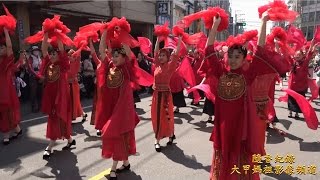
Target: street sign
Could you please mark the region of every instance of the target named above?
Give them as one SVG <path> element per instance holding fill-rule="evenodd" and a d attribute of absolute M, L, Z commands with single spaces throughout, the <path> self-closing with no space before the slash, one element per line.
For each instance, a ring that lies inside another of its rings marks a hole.
<path fill-rule="evenodd" d="M 246 23 L 244 22 L 240 23 L 236 23 L 236 26 L 246 26 Z"/>
<path fill-rule="evenodd" d="M 165 15 L 169 14 L 169 3 L 167 2 L 158 2 L 158 15 L 164 15 L 165 13 Z"/>
<path fill-rule="evenodd" d="M 164 25 L 167 20 L 169 23 L 170 26 L 170 16 L 168 15 L 159 15 L 157 18 L 157 24 L 163 25 L 163 23 Z"/>

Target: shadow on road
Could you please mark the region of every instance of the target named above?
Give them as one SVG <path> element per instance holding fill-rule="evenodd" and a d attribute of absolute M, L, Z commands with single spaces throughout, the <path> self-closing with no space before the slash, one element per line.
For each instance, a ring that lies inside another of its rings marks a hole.
<path fill-rule="evenodd" d="M 78 161 L 77 160 L 77 156 L 73 153 L 70 151 L 54 151 L 53 155 L 45 166 L 51 168 L 51 173 L 54 174 L 53 178 L 58 179 L 65 179 L 80 180 L 86 177 L 84 176 L 80 176 L 79 169 L 77 166 Z M 52 176 L 53 175 L 48 175 L 40 170 L 32 173 L 32 175 L 41 178 L 51 178 Z"/>
<path fill-rule="evenodd" d="M 315 152 L 320 152 L 320 142 L 306 142 L 300 141 L 299 143 L 300 147 L 300 151 L 304 151 Z"/>
<path fill-rule="evenodd" d="M 207 126 L 207 122 L 206 121 L 203 121 L 194 123 L 191 124 L 196 126 L 198 127 L 194 129 L 204 132 L 211 133 L 212 133 L 213 127 L 214 126 Z"/>
<path fill-rule="evenodd" d="M 21 168 L 21 162 L 20 157 L 27 156 L 30 154 L 44 150 L 48 144 L 49 143 L 45 140 L 40 139 L 30 138 L 26 136 L 27 132 L 27 129 L 24 129 L 23 136 L 18 138 L 18 139 L 11 141 L 11 143 L 7 146 L 0 145 L 0 169 L 4 169 L 6 171 L 12 171 L 13 173 L 17 172 L 18 169 Z"/>
<path fill-rule="evenodd" d="M 296 136 L 287 132 L 285 133 L 288 133 L 284 136 L 280 135 L 276 130 L 272 129 L 268 129 L 267 131 L 266 144 L 277 144 L 281 143 L 285 141 L 285 137 L 286 137 L 291 140 L 296 141 L 303 141 L 303 139 Z"/>
<path fill-rule="evenodd" d="M 188 113 L 176 113 L 175 112 L 174 117 L 178 117 L 180 119 L 185 119 L 189 122 L 195 119 Z M 178 124 L 182 124 L 183 123 L 181 120 L 181 123 L 176 121 L 176 120 L 175 118 L 175 123 Z"/>
<path fill-rule="evenodd" d="M 122 173 L 117 175 L 118 177 L 118 179 L 129 180 L 142 180 L 142 178 L 139 174 L 138 176 L 134 171 L 130 171 L 128 172 Z"/>
<path fill-rule="evenodd" d="M 201 163 L 197 162 L 196 157 L 193 155 L 189 156 L 184 154 L 183 150 L 179 148 L 176 144 L 172 144 L 174 145 L 163 147 L 162 148 L 162 153 L 174 162 L 181 164 L 188 168 L 193 169 L 203 169 L 207 171 L 208 172 L 210 172 L 210 166 L 203 166 Z"/>

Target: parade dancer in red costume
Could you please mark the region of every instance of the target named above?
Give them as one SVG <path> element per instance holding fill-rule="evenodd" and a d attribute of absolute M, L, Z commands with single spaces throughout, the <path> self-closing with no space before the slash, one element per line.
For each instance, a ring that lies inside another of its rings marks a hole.
<path fill-rule="evenodd" d="M 90 123 L 91 125 L 95 125 L 95 129 L 96 129 L 97 136 L 101 136 L 101 129 L 100 129 L 96 126 L 97 122 L 96 124 L 97 119 L 95 113 L 96 115 L 96 107 L 100 91 L 100 89 L 97 84 L 97 80 L 96 79 L 95 84 L 93 99 L 93 106 L 91 115 L 91 119 Z M 101 66 L 101 61 L 98 57 L 94 48 L 93 44 L 92 39 L 89 39 L 89 44 L 91 55 L 95 64 L 96 64 L 97 69 Z M 97 70 L 96 71 L 95 72 L 97 78 Z"/>
<path fill-rule="evenodd" d="M 106 53 L 106 38 L 107 32 L 105 29 L 101 38 L 99 49 L 101 58 L 101 64 L 97 71 L 98 87 L 100 90 L 96 110 L 97 125 L 102 124 L 102 156 L 107 159 L 112 158 L 113 162 L 110 175 L 110 179 L 114 180 L 117 179 L 117 174 L 126 171 L 130 169 L 130 163 L 127 157 L 136 153 L 136 146 L 134 130 L 139 121 L 138 115 L 136 113 L 134 107 L 134 100 L 132 95 L 133 91 L 131 85 L 136 83 L 136 76 L 134 73 L 134 68 L 130 55 L 131 51 L 129 47 L 116 40 L 112 42 L 111 41 L 112 55 L 111 59 Z M 118 170 L 117 167 L 118 161 L 123 161 L 123 164 Z"/>
<path fill-rule="evenodd" d="M 72 55 L 75 51 L 71 49 L 71 50 L 68 51 L 68 57 L 70 61 L 70 68 L 68 72 L 68 81 L 70 90 L 71 102 L 72 116 L 72 120 L 74 120 L 78 117 L 81 117 L 82 115 L 82 122 L 84 122 L 86 120 L 87 116 L 87 114 L 83 112 L 83 111 L 80 98 L 80 89 L 78 81 L 78 75 L 80 68 L 80 56 L 74 57 Z"/>
<path fill-rule="evenodd" d="M 312 40 L 311 43 L 310 47 L 306 53 L 305 54 L 302 50 L 298 50 L 294 56 L 293 61 L 293 66 L 289 76 L 288 88 L 292 90 L 305 97 L 305 95 L 309 87 L 308 84 L 308 67 L 309 63 L 312 58 L 314 47 L 314 40 Z M 288 98 L 288 105 L 289 113 L 288 118 L 293 118 L 292 114 L 292 110 L 295 114 L 294 118 L 298 119 L 299 117 L 299 113 L 301 113 L 302 112 L 299 106 L 296 101 L 293 97 L 289 95 Z"/>
<path fill-rule="evenodd" d="M 20 105 L 18 97 L 13 82 L 14 72 L 17 71 L 21 63 L 22 57 L 15 65 L 13 55 L 11 39 L 8 30 L 5 28 L 3 28 L 5 39 L 1 39 L 0 46 L 0 83 L 2 87 L 0 89 L 0 132 L 4 134 L 3 144 L 8 145 L 11 139 L 16 138 L 23 133 L 19 125 L 20 123 Z M 10 139 L 10 132 L 14 130 L 14 134 Z"/>
<path fill-rule="evenodd" d="M 251 90 L 251 85 L 257 76 L 276 72 L 272 65 L 276 65 L 276 62 L 271 62 L 272 58 L 263 59 L 266 53 L 264 47 L 266 36 L 266 23 L 268 19 L 268 15 L 264 13 L 262 19 L 262 25 L 258 40 L 258 46 L 251 64 L 247 69 L 243 67 L 247 53 L 245 46 L 236 42 L 230 45 L 228 51 L 228 59 L 227 61 L 228 67 L 217 58 L 217 53 L 214 48 L 214 42 L 221 19 L 220 17 L 213 18 L 213 24 L 211 28 L 206 46 L 206 56 L 205 61 L 209 61 L 211 65 L 211 72 L 218 80 L 217 93 L 215 101 L 215 113 L 214 128 L 210 139 L 214 142 L 214 151 L 210 175 L 210 179 L 215 180 L 232 180 L 241 178 L 246 179 L 259 179 L 259 174 L 245 174 L 242 168 L 240 170 L 241 174 L 235 173 L 231 173 L 234 166 L 241 167 L 246 164 L 251 165 L 253 164 L 251 159 L 253 154 L 264 154 L 263 143 L 260 139 L 255 136 L 258 134 L 264 134 L 265 128 L 256 128 L 257 114 L 252 97 Z M 232 111 L 232 113 L 226 113 L 226 109 Z M 261 123 L 266 124 L 263 120 Z"/>
<path fill-rule="evenodd" d="M 159 36 L 156 41 L 155 50 L 155 61 L 156 68 L 154 72 L 154 83 L 153 88 L 154 90 L 152 100 L 151 112 L 151 116 L 153 128 L 155 135 L 156 140 L 155 141 L 155 148 L 157 152 L 161 151 L 160 143 L 159 145 L 160 140 L 166 137 L 169 137 L 169 142 L 166 144 L 171 145 L 175 139 L 174 130 L 174 125 L 173 104 L 172 97 L 170 89 L 170 81 L 171 77 L 176 70 L 178 66 L 178 61 L 179 59 L 178 54 L 180 50 L 181 38 L 180 36 L 178 44 L 176 51 L 175 50 L 171 56 L 167 49 L 163 49 L 159 50 Z"/>
<path fill-rule="evenodd" d="M 173 74 L 170 80 L 170 88 L 172 95 L 173 100 L 173 104 L 176 108 L 174 111 L 174 113 L 178 113 L 180 112 L 179 108 L 182 107 L 186 107 L 186 104 L 184 95 L 183 91 L 185 87 L 184 80 L 181 76 L 177 69 Z"/>
<path fill-rule="evenodd" d="M 43 93 L 42 106 L 41 111 L 49 115 L 48 120 L 46 137 L 51 140 L 48 146 L 45 150 L 43 155 L 43 159 L 47 159 L 50 158 L 54 144 L 57 139 L 68 139 L 68 144 L 62 149 L 71 149 L 69 148 L 77 143 L 71 136 L 72 129 L 71 126 L 71 100 L 68 85 L 67 73 L 70 66 L 68 57 L 64 50 L 64 47 L 61 41 L 58 38 L 58 49 L 53 50 L 49 56 L 48 51 L 48 33 L 46 32 L 43 39 L 41 48 L 44 58 L 41 65 L 40 74 L 38 74 L 40 81 L 44 81 L 45 86 Z"/>

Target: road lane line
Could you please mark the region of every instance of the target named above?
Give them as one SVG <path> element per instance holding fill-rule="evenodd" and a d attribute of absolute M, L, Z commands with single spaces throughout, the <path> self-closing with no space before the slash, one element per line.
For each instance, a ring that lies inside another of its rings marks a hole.
<path fill-rule="evenodd" d="M 37 120 L 49 117 L 46 115 L 47 116 L 42 116 L 34 118 L 21 121 L 21 124 L 34 121 Z M 84 109 L 87 109 L 92 107 L 92 105 L 88 106 L 82 108 Z"/>
<path fill-rule="evenodd" d="M 88 180 L 100 180 L 105 178 L 105 174 L 106 175 L 110 174 L 111 168 L 110 168 L 106 170 L 93 177 L 92 177 Z"/>

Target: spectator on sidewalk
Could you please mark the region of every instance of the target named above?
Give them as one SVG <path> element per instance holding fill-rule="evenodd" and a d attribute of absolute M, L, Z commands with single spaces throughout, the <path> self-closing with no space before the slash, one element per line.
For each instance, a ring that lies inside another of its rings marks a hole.
<path fill-rule="evenodd" d="M 41 105 L 41 101 L 43 84 L 40 82 L 38 80 L 33 74 L 31 74 L 29 80 L 30 92 L 31 108 L 33 113 L 39 112 Z M 32 46 L 31 48 L 31 52 L 28 63 L 29 63 L 29 66 L 33 69 L 35 73 L 38 73 L 40 69 L 41 59 L 41 53 L 39 48 L 37 47 L 39 46 Z"/>
<path fill-rule="evenodd" d="M 86 97 L 91 99 L 94 88 L 94 81 L 95 71 L 93 65 L 91 61 L 92 61 L 88 54 L 83 54 L 84 61 L 83 62 L 83 81 L 86 91 Z"/>

